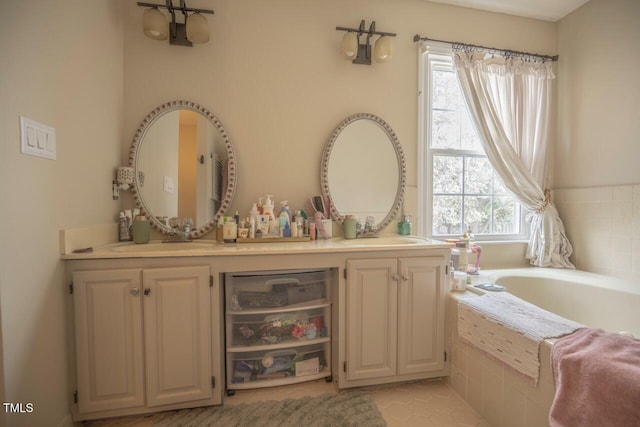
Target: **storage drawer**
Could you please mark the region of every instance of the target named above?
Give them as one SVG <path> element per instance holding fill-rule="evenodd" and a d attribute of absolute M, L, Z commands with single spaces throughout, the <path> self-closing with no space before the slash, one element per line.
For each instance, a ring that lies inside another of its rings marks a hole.
<path fill-rule="evenodd" d="M 328 333 L 327 315 L 328 307 L 322 307 L 301 311 L 287 312 L 271 314 L 246 314 L 229 316 L 227 324 L 227 338 L 229 347 L 244 346 L 270 345 L 284 343 L 297 343 L 327 337 Z"/>
<path fill-rule="evenodd" d="M 261 351 L 234 353 L 227 353 L 228 360 L 227 364 L 229 383 L 229 388 L 245 388 L 243 387 L 234 387 L 234 385 L 250 385 L 256 382 L 266 382 L 290 379 L 295 377 L 302 378 L 312 376 L 330 376 L 328 361 L 330 356 L 328 343 L 312 345 L 271 351 Z"/>
<path fill-rule="evenodd" d="M 226 288 L 226 301 L 227 311 L 256 310 L 278 310 L 283 308 L 323 303 L 329 299 L 327 283 L 330 279 L 329 270 L 306 270 L 289 272 L 263 274 L 259 272 L 236 274 L 230 273 L 225 276 Z"/>

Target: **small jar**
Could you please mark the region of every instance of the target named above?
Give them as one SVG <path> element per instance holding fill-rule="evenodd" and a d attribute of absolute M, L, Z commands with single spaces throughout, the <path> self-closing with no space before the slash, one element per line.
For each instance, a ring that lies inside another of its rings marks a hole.
<path fill-rule="evenodd" d="M 234 221 L 229 221 L 224 223 L 223 228 L 223 239 L 224 243 L 235 243 L 237 239 L 237 225 Z"/>
<path fill-rule="evenodd" d="M 148 219 L 144 215 L 140 215 L 135 217 L 132 225 L 133 239 L 136 244 L 145 244 L 149 242 L 150 238 L 150 223 Z"/>
<path fill-rule="evenodd" d="M 412 230 L 411 217 L 410 215 L 403 215 L 401 220 L 398 224 L 398 234 L 401 235 L 411 235 Z"/>
<path fill-rule="evenodd" d="M 467 278 L 467 274 L 464 272 L 459 271 L 455 271 L 454 273 L 454 277 L 453 282 L 451 287 L 453 292 L 463 292 L 466 290 Z"/>
<path fill-rule="evenodd" d="M 356 237 L 356 232 L 357 220 L 354 215 L 346 215 L 344 223 L 344 235 L 345 239 L 355 239 Z"/>

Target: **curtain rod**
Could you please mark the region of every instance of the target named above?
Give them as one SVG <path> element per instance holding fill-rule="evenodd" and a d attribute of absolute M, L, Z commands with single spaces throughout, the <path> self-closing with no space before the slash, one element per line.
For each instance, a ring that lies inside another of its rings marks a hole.
<path fill-rule="evenodd" d="M 489 52 L 500 52 L 509 54 L 513 55 L 531 57 L 544 59 L 554 61 L 552 62 L 558 61 L 559 55 L 553 55 L 555 56 L 537 54 L 512 50 L 489 47 L 465 43 L 458 42 L 433 39 L 426 37 L 422 37 L 417 34 L 413 38 L 414 42 L 423 41 L 428 41 L 439 42 L 448 44 L 474 48 L 474 49 L 485 50 Z"/>

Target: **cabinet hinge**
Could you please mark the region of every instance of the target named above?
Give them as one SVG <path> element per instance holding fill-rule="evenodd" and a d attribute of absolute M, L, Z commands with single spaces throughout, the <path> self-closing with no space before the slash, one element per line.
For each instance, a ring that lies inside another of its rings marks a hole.
<path fill-rule="evenodd" d="M 447 362 L 448 358 L 447 352 L 445 350 L 444 355 L 444 361 Z"/>
<path fill-rule="evenodd" d="M 343 271 L 344 279 L 347 279 L 347 269 L 344 269 Z"/>
<path fill-rule="evenodd" d="M 73 399 L 74 403 L 78 403 L 78 391 L 76 391 L 78 390 L 74 391 L 73 395 Z"/>
<path fill-rule="evenodd" d="M 343 363 L 343 370 L 346 374 L 347 370 L 347 363 L 345 360 Z"/>
<path fill-rule="evenodd" d="M 213 277 L 211 274 L 209 280 L 210 287 L 213 287 Z"/>
<path fill-rule="evenodd" d="M 445 268 L 445 274 L 448 275 L 449 275 L 449 265 L 446 265 Z"/>
<path fill-rule="evenodd" d="M 212 388 L 215 388 L 215 376 L 212 376 L 211 379 L 211 384 Z"/>
<path fill-rule="evenodd" d="M 74 284 L 72 283 L 70 283 L 68 289 L 69 287 L 69 294 L 73 294 L 74 288 Z"/>

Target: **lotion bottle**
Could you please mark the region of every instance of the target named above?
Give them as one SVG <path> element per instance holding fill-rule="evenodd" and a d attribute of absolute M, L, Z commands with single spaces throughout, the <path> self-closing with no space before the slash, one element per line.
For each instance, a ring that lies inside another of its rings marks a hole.
<path fill-rule="evenodd" d="M 263 215 L 270 216 L 270 220 L 275 218 L 274 211 L 274 207 L 272 197 L 271 195 L 267 195 L 266 198 L 265 204 L 263 206 Z"/>

